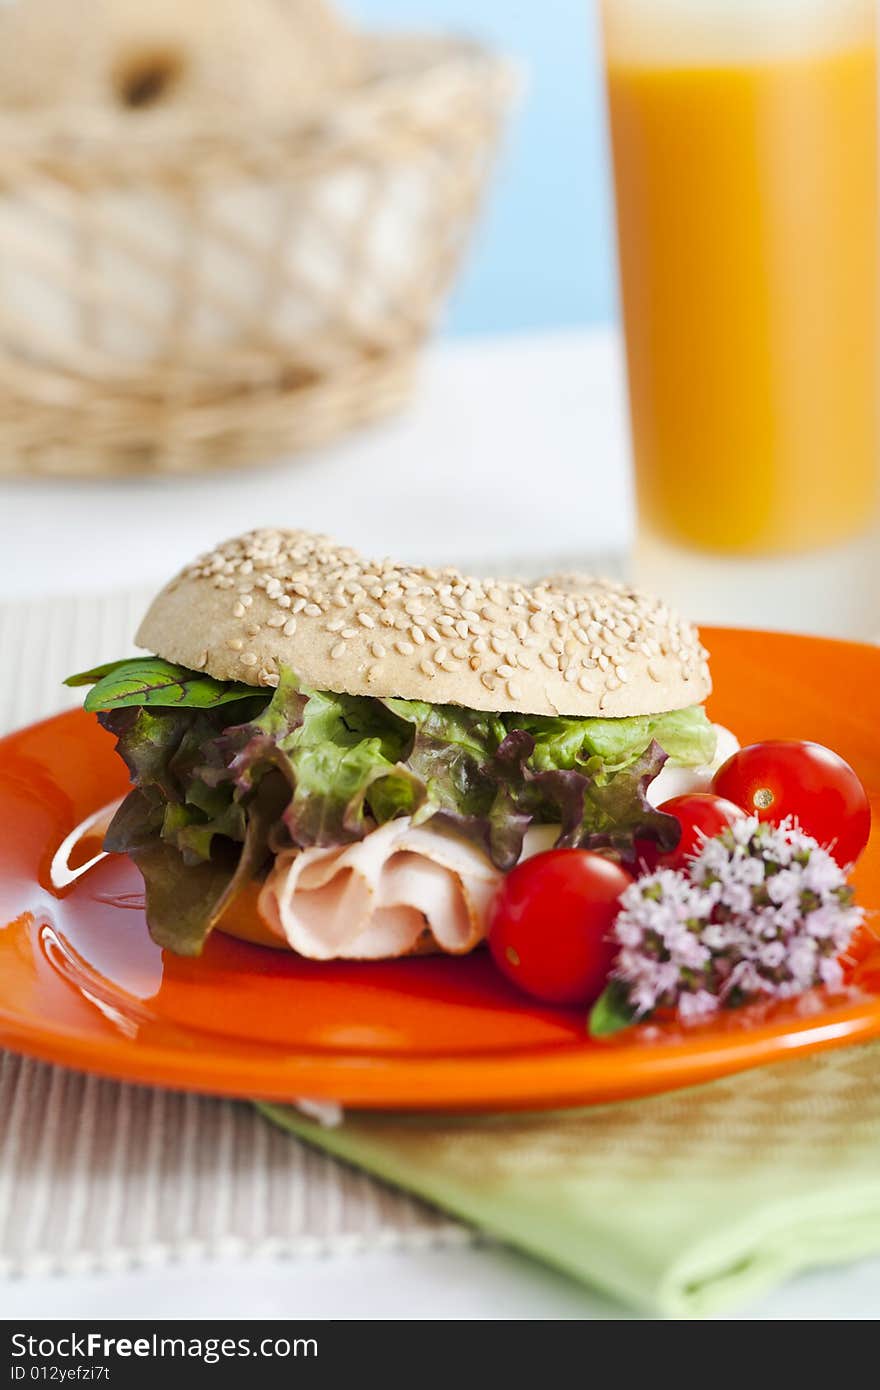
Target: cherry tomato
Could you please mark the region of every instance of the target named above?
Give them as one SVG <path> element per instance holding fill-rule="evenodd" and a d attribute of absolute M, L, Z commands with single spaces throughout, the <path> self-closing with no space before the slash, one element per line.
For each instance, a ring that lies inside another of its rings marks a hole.
<path fill-rule="evenodd" d="M 776 740 L 750 745 L 733 754 L 714 776 L 713 789 L 718 795 L 730 799 L 761 820 L 777 823 L 789 816 L 794 816 L 802 829 L 830 850 L 843 867 L 854 862 L 864 849 L 870 833 L 871 815 L 867 795 L 856 773 L 841 757 L 822 745 L 811 742 Z"/>
<path fill-rule="evenodd" d="M 555 1004 L 591 1004 L 604 988 L 618 948 L 608 937 L 618 911 L 620 894 L 634 879 L 614 861 L 587 850 L 559 849 L 541 853 L 516 866 L 507 875 L 496 896 L 490 912 L 488 943 L 495 962 L 505 975 L 526 992 L 543 1001 Z"/>
<path fill-rule="evenodd" d="M 705 792 L 682 793 L 660 805 L 659 810 L 675 817 L 681 825 L 680 840 L 674 849 L 660 856 L 659 862 L 664 868 L 684 868 L 691 857 L 701 849 L 705 840 L 719 834 L 736 819 L 745 815 L 741 807 L 720 796 Z"/>
<path fill-rule="evenodd" d="M 625 865 L 636 877 L 653 872 L 660 865 L 661 855 L 661 850 L 656 841 L 645 838 L 638 837 L 634 839 L 632 857 L 625 856 Z"/>

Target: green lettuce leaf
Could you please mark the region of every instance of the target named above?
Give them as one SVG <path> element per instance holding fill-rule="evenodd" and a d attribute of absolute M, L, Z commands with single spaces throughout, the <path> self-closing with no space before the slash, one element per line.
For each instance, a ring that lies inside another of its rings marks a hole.
<path fill-rule="evenodd" d="M 560 718 L 537 716 L 511 716 L 516 726 L 529 732 L 536 742 L 530 765 L 537 771 L 553 768 L 588 768 L 605 776 L 631 764 L 649 748 L 652 742 L 657 742 L 673 762 L 687 766 L 698 766 L 710 761 L 714 754 L 716 735 L 703 707 L 694 706 L 654 716 L 634 716 L 623 718 Z"/>
<path fill-rule="evenodd" d="M 380 824 L 399 814 L 414 815 L 426 799 L 426 788 L 415 772 L 403 765 L 407 741 L 396 720 L 385 714 L 380 703 L 349 696 L 310 691 L 299 726 L 279 744 L 290 763 L 292 796 L 284 818 L 294 843 L 302 845 L 334 845 L 362 838 L 372 822 Z"/>
<path fill-rule="evenodd" d="M 85 709 L 92 712 L 129 707 L 148 706 L 198 708 L 209 708 L 244 699 L 262 698 L 264 702 L 268 697 L 252 686 L 233 682 L 224 682 L 155 657 L 146 657 L 114 662 L 68 677 L 64 684 L 74 687 L 94 683 L 84 702 Z"/>

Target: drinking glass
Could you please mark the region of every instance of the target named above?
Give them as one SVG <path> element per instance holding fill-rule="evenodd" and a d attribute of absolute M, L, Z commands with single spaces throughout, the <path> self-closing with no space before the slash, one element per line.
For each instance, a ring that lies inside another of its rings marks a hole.
<path fill-rule="evenodd" d="M 793 555 L 811 556 L 821 598 L 828 574 L 837 575 L 844 608 L 867 581 L 865 565 L 872 563 L 878 468 L 878 258 L 877 17 L 875 0 L 601 0 L 616 197 L 617 225 L 639 531 L 638 553 L 679 557 L 684 575 L 700 551 L 718 557 L 717 576 L 799 574 Z M 745 571 L 735 563 L 742 556 L 760 557 Z"/>

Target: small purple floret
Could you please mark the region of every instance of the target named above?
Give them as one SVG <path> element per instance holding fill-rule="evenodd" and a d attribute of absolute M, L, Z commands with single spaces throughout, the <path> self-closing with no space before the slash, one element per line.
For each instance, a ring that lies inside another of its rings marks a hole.
<path fill-rule="evenodd" d="M 661 869 L 641 878 L 624 891 L 614 933 L 621 947 L 613 975 L 626 986 L 630 1003 L 641 1017 L 659 1008 L 676 1008 L 682 1020 L 709 1016 L 724 1007 L 760 999 L 785 999 L 819 984 L 838 989 L 844 980 L 839 958 L 865 917 L 855 904 L 844 872 L 826 850 L 789 820 L 775 827 L 744 816 L 715 838 L 706 841 L 684 870 Z"/>

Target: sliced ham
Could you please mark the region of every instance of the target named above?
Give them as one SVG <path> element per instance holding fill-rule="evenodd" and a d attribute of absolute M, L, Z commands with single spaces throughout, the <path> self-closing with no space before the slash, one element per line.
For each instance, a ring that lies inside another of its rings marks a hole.
<path fill-rule="evenodd" d="M 489 904 L 502 876 L 482 851 L 464 840 L 428 825 L 414 828 L 407 817 L 389 822 L 353 845 L 333 848 L 313 848 L 280 854 L 259 895 L 259 912 L 269 928 L 299 954 L 314 959 L 380 959 L 407 954 L 428 945 L 456 955 L 470 951 L 484 938 Z"/>

